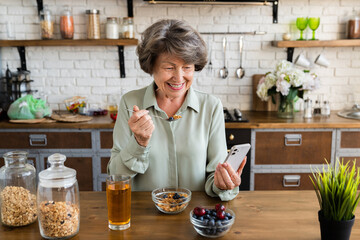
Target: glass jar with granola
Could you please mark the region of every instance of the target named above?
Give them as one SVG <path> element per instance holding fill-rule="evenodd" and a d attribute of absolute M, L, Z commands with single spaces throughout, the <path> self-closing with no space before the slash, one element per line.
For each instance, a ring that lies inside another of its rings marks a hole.
<path fill-rule="evenodd" d="M 56 153 L 48 157 L 48 161 L 50 165 L 49 169 L 44 170 L 39 173 L 39 182 L 37 196 L 40 234 L 43 238 L 50 239 L 65 239 L 70 238 L 79 232 L 80 220 L 80 212 L 79 189 L 75 170 L 64 166 L 66 156 L 58 153 Z"/>
<path fill-rule="evenodd" d="M 0 170 L 0 197 L 1 221 L 3 225 L 14 227 L 26 226 L 36 221 L 37 217 L 36 185 L 36 170 L 32 165 L 27 163 L 27 152 L 21 151 L 14 151 L 3 154 L 5 165 Z"/>
<path fill-rule="evenodd" d="M 40 11 L 40 18 L 41 34 L 41 38 L 44 39 L 53 39 L 54 35 L 54 20 L 50 9 L 46 6 L 45 5 L 42 11 Z"/>

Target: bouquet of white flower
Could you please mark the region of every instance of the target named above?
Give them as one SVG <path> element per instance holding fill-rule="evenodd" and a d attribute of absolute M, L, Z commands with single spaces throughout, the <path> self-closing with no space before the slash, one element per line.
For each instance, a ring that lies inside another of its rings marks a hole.
<path fill-rule="evenodd" d="M 283 60 L 277 64 L 274 72 L 270 72 L 265 75 L 259 82 L 257 89 L 257 94 L 263 101 L 267 101 L 271 95 L 273 104 L 275 104 L 275 95 L 280 92 L 280 98 L 279 113 L 283 112 L 287 112 L 293 115 L 293 102 L 295 97 L 303 98 L 304 90 L 313 90 L 319 88 L 320 84 L 319 79 L 315 73 L 311 73 L 307 71 L 300 70 L 295 68 L 291 62 Z M 290 117 L 286 115 L 282 117 Z"/>

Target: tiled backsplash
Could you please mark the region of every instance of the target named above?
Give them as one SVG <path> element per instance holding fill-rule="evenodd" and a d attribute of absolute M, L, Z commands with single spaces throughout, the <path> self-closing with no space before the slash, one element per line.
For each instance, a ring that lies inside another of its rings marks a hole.
<path fill-rule="evenodd" d="M 282 33 L 291 32 L 293 41 L 299 34 L 294 25 L 296 17 L 313 15 L 321 17 L 321 24 L 315 35 L 321 40 L 344 39 L 347 19 L 355 11 L 360 14 L 360 0 L 281 0 L 279 6 L 279 24 L 272 24 L 272 8 L 267 6 L 226 5 L 222 6 L 208 5 L 150 5 L 141 0 L 134 0 L 134 9 L 136 38 L 151 23 L 162 18 L 174 18 L 186 20 L 200 32 L 227 32 L 266 31 L 267 35 L 245 35 L 243 63 L 246 73 L 244 79 L 237 79 L 235 73 L 239 65 L 238 41 L 239 35 L 228 35 L 227 66 L 229 70 L 229 76 L 226 80 L 219 77 L 219 69 L 223 67 L 222 42 L 223 35 L 219 34 L 204 35 L 205 41 L 212 41 L 212 63 L 214 69 L 212 73 L 205 68 L 202 72 L 195 75 L 194 87 L 220 97 L 224 105 L 231 108 L 238 107 L 243 110 L 251 110 L 252 88 L 252 75 L 272 71 L 277 60 L 286 59 L 286 49 L 271 47 L 271 40 L 281 40 Z M 35 80 L 31 87 L 45 92 L 52 107 L 58 108 L 58 104 L 64 109 L 63 100 L 75 95 L 87 96 L 91 104 L 104 107 L 113 94 L 120 96 L 125 92 L 148 85 L 152 80 L 151 76 L 143 73 L 138 64 L 134 46 L 125 46 L 125 60 L 126 78 L 120 78 L 118 55 L 116 47 L 30 47 L 26 48 L 27 67 L 31 72 L 31 78 Z M 320 95 L 330 101 L 331 109 L 335 110 L 350 106 L 355 102 L 360 103 L 360 47 L 342 47 L 340 48 L 295 48 L 294 58 L 301 52 L 312 62 L 322 52 L 331 63 L 328 68 L 314 65 L 312 71 L 317 73 L 321 79 L 322 88 L 308 95 L 314 100 Z M 85 9 L 95 8 L 100 10 L 102 26 L 102 37 L 104 37 L 104 24 L 107 16 L 125 17 L 127 13 L 127 5 L 125 0 L 45 0 L 44 4 L 48 5 L 56 17 L 56 38 L 60 38 L 59 29 L 59 15 L 64 4 L 69 4 L 74 15 L 76 39 L 85 38 Z M 0 39 L 6 39 L 6 21 L 14 22 L 16 39 L 40 39 L 40 29 L 38 21 L 36 1 L 22 0 L 1 0 L 0 11 Z M 20 66 L 19 56 L 16 48 L 3 47 L 1 51 L 1 65 L 3 74 L 7 63 L 13 71 Z"/>

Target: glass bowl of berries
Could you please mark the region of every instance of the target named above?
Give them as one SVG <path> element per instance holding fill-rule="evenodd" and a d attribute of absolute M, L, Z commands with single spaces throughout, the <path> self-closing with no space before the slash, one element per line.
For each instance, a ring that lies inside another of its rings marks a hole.
<path fill-rule="evenodd" d="M 216 204 L 215 207 L 197 207 L 193 209 L 190 213 L 190 220 L 193 226 L 197 233 L 203 236 L 210 238 L 215 238 L 224 236 L 229 230 L 233 224 L 235 220 L 235 214 L 232 210 L 228 209 L 223 205 L 219 204 Z"/>
<path fill-rule="evenodd" d="M 165 188 L 159 188 L 152 191 L 152 200 L 154 201 L 155 205 L 159 211 L 160 211 L 167 214 L 176 214 L 182 212 L 188 205 L 191 199 L 191 191 L 185 188 L 178 188 L 169 187 Z"/>

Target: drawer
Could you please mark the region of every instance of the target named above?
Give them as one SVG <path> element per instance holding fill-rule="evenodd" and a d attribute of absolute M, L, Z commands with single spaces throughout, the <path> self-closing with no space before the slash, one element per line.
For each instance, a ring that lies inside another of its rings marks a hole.
<path fill-rule="evenodd" d="M 100 132 L 100 145 L 101 149 L 111 149 L 113 146 L 113 132 Z"/>
<path fill-rule="evenodd" d="M 309 176 L 312 176 L 312 173 L 254 173 L 254 190 L 313 190 L 314 188 Z"/>
<path fill-rule="evenodd" d="M 110 157 L 101 157 L 101 173 L 103 174 L 107 174 L 107 167 L 109 160 L 110 162 Z"/>
<path fill-rule="evenodd" d="M 341 132 L 341 140 L 340 147 L 343 148 L 360 148 L 360 132 L 354 131 L 343 131 L 345 132 Z"/>
<path fill-rule="evenodd" d="M 83 148 L 88 149 L 92 149 L 91 138 L 91 132 L 0 132 L 0 139 L 6 139 L 6 141 L 0 141 L 0 149 L 25 149 L 23 148 L 32 149 L 81 149 Z"/>
<path fill-rule="evenodd" d="M 255 162 L 256 165 L 269 164 L 321 164 L 326 163 L 324 159 L 331 161 L 332 132 L 256 132 Z"/>
<path fill-rule="evenodd" d="M 64 164 L 65 166 L 76 170 L 76 176 L 78 183 L 80 192 L 81 191 L 93 191 L 93 178 L 92 161 L 92 157 L 88 156 L 90 157 L 67 157 L 67 158 Z M 44 158 L 44 165 L 46 168 L 49 167 L 47 160 L 47 158 Z M 65 155 L 67 155 L 66 152 Z"/>

